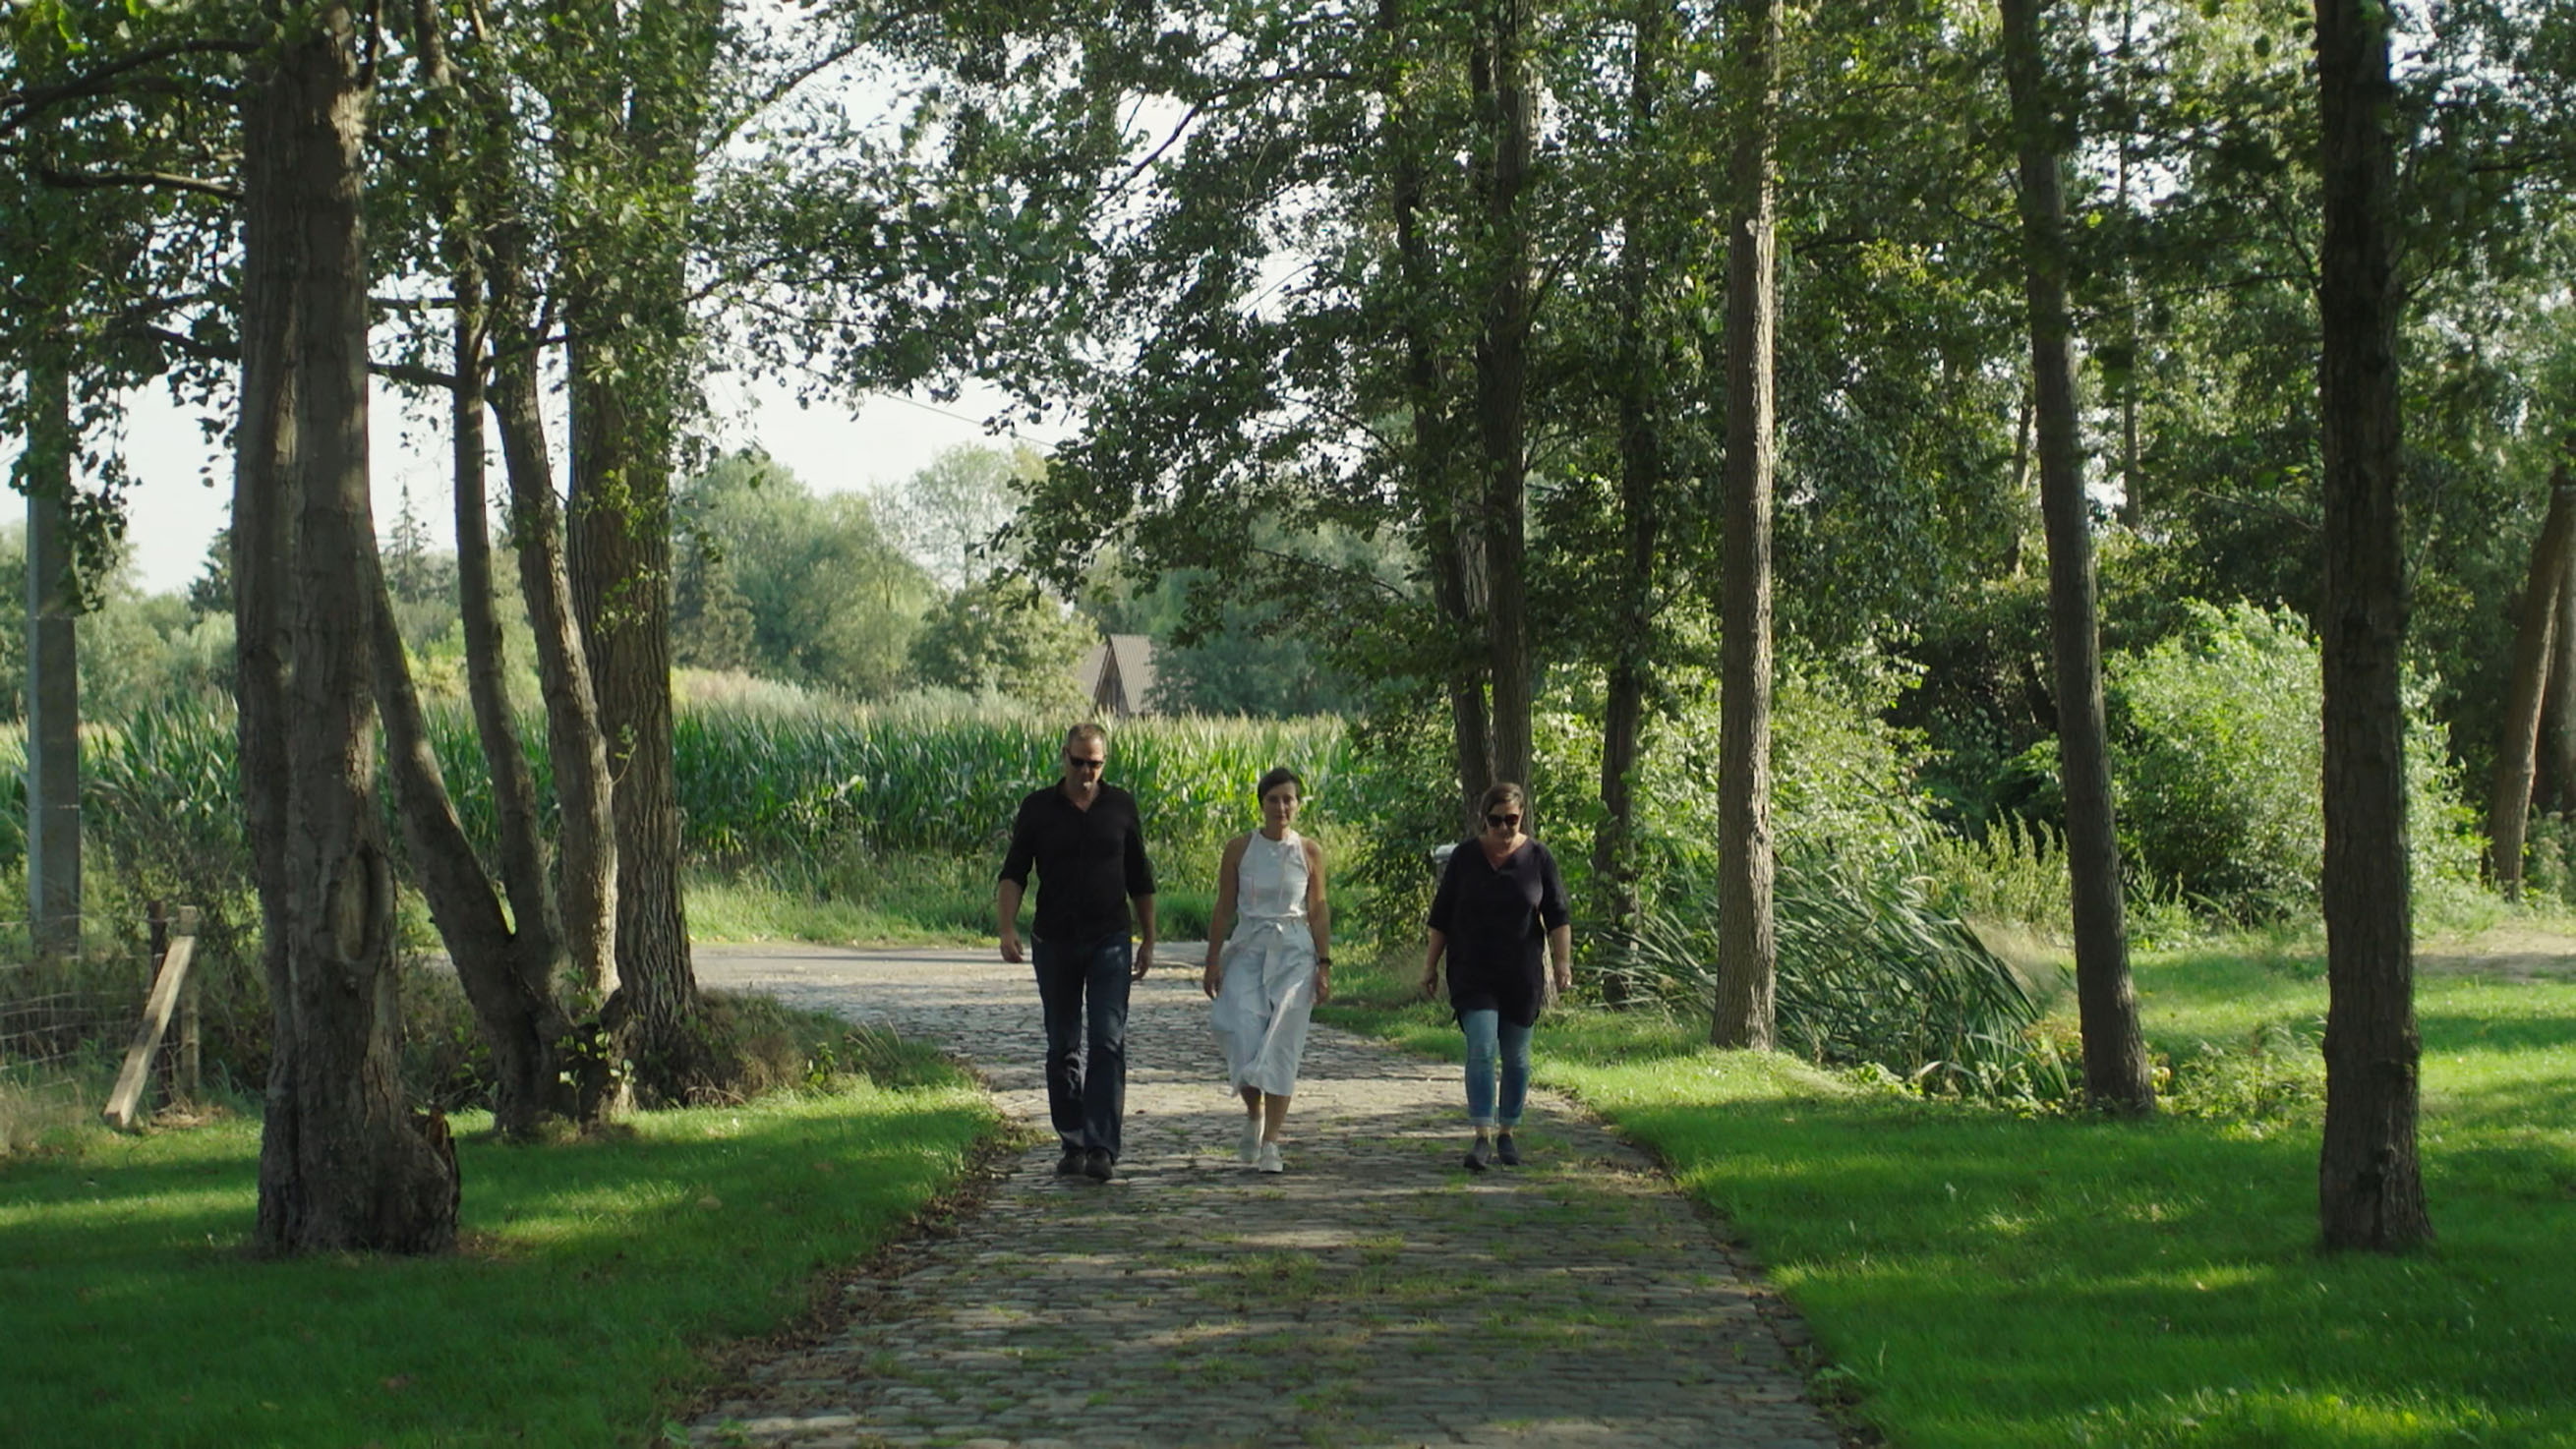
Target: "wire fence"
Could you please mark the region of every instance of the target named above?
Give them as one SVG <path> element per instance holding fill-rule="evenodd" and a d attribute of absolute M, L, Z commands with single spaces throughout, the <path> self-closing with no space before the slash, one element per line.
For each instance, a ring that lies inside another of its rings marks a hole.
<path fill-rule="evenodd" d="M 60 957 L 36 952 L 27 921 L 0 919 L 0 1155 L 38 1145 L 49 1133 L 99 1119 L 145 1015 L 147 997 L 173 924 L 169 918 L 121 917 L 110 920 L 84 919 L 80 951 Z M 139 1115 L 146 1116 L 188 1090 L 197 1049 L 192 1015 L 188 1029 L 167 1030 L 155 1052 Z"/>

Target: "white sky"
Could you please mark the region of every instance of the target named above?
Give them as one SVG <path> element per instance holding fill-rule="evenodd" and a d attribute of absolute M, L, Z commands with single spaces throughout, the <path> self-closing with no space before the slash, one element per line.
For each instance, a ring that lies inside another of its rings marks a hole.
<path fill-rule="evenodd" d="M 949 447 L 979 443 L 1007 449 L 1012 439 L 987 436 L 981 422 L 988 400 L 971 390 L 955 404 L 940 404 L 894 395 L 873 396 L 855 411 L 831 402 L 800 410 L 789 391 L 774 384 L 744 385 L 718 378 L 715 389 L 724 413 L 717 433 L 726 449 L 757 445 L 772 454 L 818 493 L 861 491 L 907 478 Z M 232 460 L 205 443 L 196 413 L 175 408 L 164 393 L 137 393 L 127 419 L 126 450 L 137 484 L 130 494 L 129 538 L 138 584 L 148 594 L 181 589 L 198 573 L 212 536 L 228 521 Z M 407 485 L 415 511 L 428 523 L 439 548 L 453 548 L 453 499 L 442 401 L 434 419 L 407 414 L 398 396 L 378 386 L 371 437 L 376 526 L 380 537 L 389 531 Z M 559 409 L 548 421 L 558 478 L 563 467 L 563 430 Z M 1055 433 L 1016 435 L 1034 445 L 1052 444 Z M 496 492 L 505 486 L 495 454 L 489 476 Z"/>

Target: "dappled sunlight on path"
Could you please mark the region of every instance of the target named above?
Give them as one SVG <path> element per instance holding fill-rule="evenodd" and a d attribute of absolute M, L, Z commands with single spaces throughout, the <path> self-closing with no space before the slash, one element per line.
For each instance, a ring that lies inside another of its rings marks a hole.
<path fill-rule="evenodd" d="M 981 1209 L 948 1236 L 915 1239 L 852 1291 L 853 1317 L 837 1331 L 759 1362 L 689 1429 L 694 1442 L 824 1446 L 967 1445 L 1633 1445 L 1746 1449 L 1833 1449 L 1840 1439 L 1803 1393 L 1789 1344 L 1804 1334 L 1778 1302 L 1739 1272 L 1709 1225 L 1647 1161 L 1560 1099 L 1535 1094 L 1522 1136 L 1527 1164 L 1471 1178 L 1458 1164 L 1466 1137 L 1455 1071 L 1318 1024 L 1312 1034 L 1282 1175 L 1257 1175 L 1234 1159 L 1240 1108 L 1229 1096 L 1194 970 L 1167 965 L 1138 986 L 1131 1015 L 1127 1151 L 1111 1184 L 1055 1178 L 1053 1140 L 1016 1158 Z M 700 948 L 704 985 L 753 990 L 945 1043 L 982 1070 L 1009 1111 L 1044 1126 L 1036 992 L 1027 970 L 969 951 L 855 951 L 783 946 Z"/>

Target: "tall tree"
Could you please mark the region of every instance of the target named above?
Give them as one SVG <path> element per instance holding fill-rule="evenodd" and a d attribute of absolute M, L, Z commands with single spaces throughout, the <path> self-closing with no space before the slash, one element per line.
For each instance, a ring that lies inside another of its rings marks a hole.
<path fill-rule="evenodd" d="M 390 765 L 413 867 L 492 1056 L 496 1126 L 506 1137 L 532 1137 L 549 1117 L 594 1122 L 616 1097 L 596 1022 L 578 1022 L 557 993 L 569 966 L 577 996 L 596 1002 L 614 982 L 604 899 L 595 890 L 606 866 L 600 829 L 604 775 L 585 775 L 583 758 L 560 770 L 564 895 L 580 913 L 569 929 L 550 884 L 538 794 L 508 697 L 486 501 L 486 410 L 490 296 L 485 273 L 493 239 L 478 224 L 505 203 L 506 187 L 493 178 L 493 154 L 515 138 L 480 128 L 496 108 L 472 104 L 435 0 L 413 0 L 409 29 L 433 137 L 422 163 L 436 261 L 451 280 L 448 388 L 451 406 L 459 597 L 469 699 L 491 780 L 497 827 L 498 887 L 463 830 L 430 743 L 407 663 L 386 613 L 376 677 Z M 560 595 L 531 598 L 531 618 L 557 622 L 551 643 L 563 649 Z M 599 747 L 595 721 L 567 721 Z M 541 661 L 541 676 L 561 667 Z"/>
<path fill-rule="evenodd" d="M 2319 252 L 2320 402 L 2324 508 L 2323 705 L 2325 851 L 2323 885 L 2330 996 L 2325 1041 L 2328 1098 L 2318 1176 L 2322 1238 L 2329 1248 L 2397 1251 L 2425 1242 L 2432 1234 L 2417 1154 L 2420 1042 L 2412 1012 L 2412 935 L 2401 664 L 2408 615 L 2398 486 L 2401 454 L 2394 124 L 2396 97 L 2389 66 L 2390 9 L 2374 0 L 2317 0 L 2315 34 L 2325 235 Z"/>
<path fill-rule="evenodd" d="M 1772 639 L 1771 597 L 1774 359 L 1776 305 L 1774 163 L 1778 124 L 1781 27 L 1779 0 L 1746 0 L 1734 18 L 1739 106 L 1732 169 L 1735 208 L 1730 219 L 1727 300 L 1727 441 L 1724 471 L 1724 548 L 1720 790 L 1719 973 L 1710 1039 L 1720 1046 L 1768 1049 L 1774 1040 L 1776 955 L 1771 892 L 1774 868 L 1769 812 Z"/>
<path fill-rule="evenodd" d="M 1481 205 L 1475 267 L 1482 280 L 1482 321 L 1475 348 L 1475 413 L 1484 502 L 1478 518 L 1485 574 L 1484 619 L 1487 632 L 1493 767 L 1496 779 L 1527 782 L 1532 762 L 1533 674 L 1525 582 L 1530 344 L 1537 303 L 1532 262 L 1531 182 L 1536 108 L 1527 61 L 1532 0 L 1479 0 L 1477 41 L 1469 65 L 1480 130 L 1475 179 Z"/>
<path fill-rule="evenodd" d="M 1398 393 L 1406 425 L 1402 468 L 1421 504 L 1422 551 L 1432 599 L 1454 628 L 1483 635 L 1484 558 L 1472 510 L 1462 509 L 1455 469 L 1453 385 L 1446 378 L 1435 318 L 1442 293 L 1428 231 L 1428 146 L 1417 89 L 1424 85 L 1423 41 L 1402 0 L 1379 0 L 1374 36 L 1382 106 L 1377 146 L 1394 240 L 1395 330 L 1401 357 Z M 1486 656 L 1452 644 L 1435 667 L 1447 701 L 1460 824 L 1470 835 L 1479 827 L 1472 814 L 1484 789 L 1496 779 Z"/>
<path fill-rule="evenodd" d="M 1666 261 L 1654 156 L 1666 143 L 1659 124 L 1665 105 L 1672 10 L 1669 0 L 1638 0 L 1633 17 L 1626 122 L 1627 161 L 1618 276 L 1618 506 L 1625 528 L 1617 581 L 1617 613 L 1605 681 L 1600 774 L 1601 815 L 1595 830 L 1592 869 L 1604 899 L 1611 950 L 1624 956 L 1640 925 L 1642 906 L 1635 853 L 1635 782 L 1640 762 L 1652 655 L 1657 573 L 1664 542 L 1663 519 L 1668 450 L 1665 434 L 1665 347 L 1655 295 Z M 1615 969 L 1602 977 L 1605 996 L 1616 1003 L 1624 991 L 1625 974 Z"/>
<path fill-rule="evenodd" d="M 2085 479 L 2067 297 L 2069 262 L 2061 172 L 2064 149 L 2043 46 L 2040 0 L 2002 0 L 2003 48 L 2017 136 L 2025 281 L 2043 513 L 2048 544 L 2051 639 L 2087 1094 L 2096 1102 L 2134 1111 L 2151 1109 L 2155 1093 L 2127 961 L 2119 857 L 2101 684 L 2090 508 Z"/>
<path fill-rule="evenodd" d="M 675 1097 L 707 1069 L 693 1025 L 699 1007 L 680 884 L 681 840 L 670 699 L 670 490 L 687 361 L 686 236 L 716 58 L 724 33 L 722 0 L 691 0 L 629 9 L 607 0 L 584 0 L 549 10 L 554 109 L 582 124 L 555 126 L 562 298 L 572 430 L 569 520 L 571 580 L 615 778 L 619 1015 L 637 1031 L 640 1086 Z"/>
<path fill-rule="evenodd" d="M 371 518 L 367 448 L 367 264 L 360 210 L 371 64 L 362 17 L 348 4 L 293 6 L 244 86 L 242 380 L 234 520 L 243 778 L 267 928 L 274 1052 L 262 1138 L 257 1243 L 271 1253 L 338 1250 L 445 1251 L 454 1241 L 459 1181 L 443 1123 L 411 1117 L 398 1078 L 392 868 L 376 796 L 374 667 L 384 595 Z"/>

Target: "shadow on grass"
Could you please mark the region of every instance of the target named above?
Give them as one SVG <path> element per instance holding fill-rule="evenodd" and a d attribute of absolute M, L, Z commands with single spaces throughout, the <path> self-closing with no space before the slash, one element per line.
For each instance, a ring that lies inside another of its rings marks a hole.
<path fill-rule="evenodd" d="M 256 1208 L 257 1124 L 235 1123 L 195 1135 L 112 1144 L 83 1160 L 14 1164 L 0 1175 L 0 1297 L 9 1303 L 12 1380 L 32 1388 L 0 1393 L 0 1442 L 423 1444 L 515 1437 L 562 1444 L 636 1443 L 705 1376 L 704 1345 L 766 1331 L 803 1312 L 816 1272 L 865 1257 L 950 1182 L 993 1119 L 979 1096 L 954 1089 L 935 1093 L 867 1094 L 645 1118 L 636 1136 L 524 1149 L 473 1140 L 462 1145 L 464 1252 L 435 1260 L 329 1256 L 271 1263 L 244 1253 Z"/>
<path fill-rule="evenodd" d="M 1542 1022 L 1534 1049 L 1541 1078 L 1571 1089 L 1667 1160 L 1682 1185 L 1728 1218 L 1809 1320 L 1840 1381 L 1895 1441 L 1917 1446 L 2256 1445 L 2576 1444 L 2576 1254 L 2576 1172 L 2568 1142 L 2576 1116 L 2576 992 L 2463 985 L 2424 993 L 2428 1061 L 2424 1157 L 2438 1242 L 2403 1258 L 2320 1253 L 2316 1213 L 2318 1124 L 2026 1118 L 2001 1110 L 1859 1091 L 1781 1058 L 1718 1053 L 1698 1046 L 1696 1024 L 1574 1011 Z M 2225 1039 L 2269 1020 L 2307 1027 L 2322 1011 L 2322 984 L 2303 971 L 2216 955 L 2152 964 L 2150 1022 L 2165 1040 Z M 1412 1008 L 1349 1014 L 1349 1024 L 1443 1052 L 1455 1031 Z"/>

